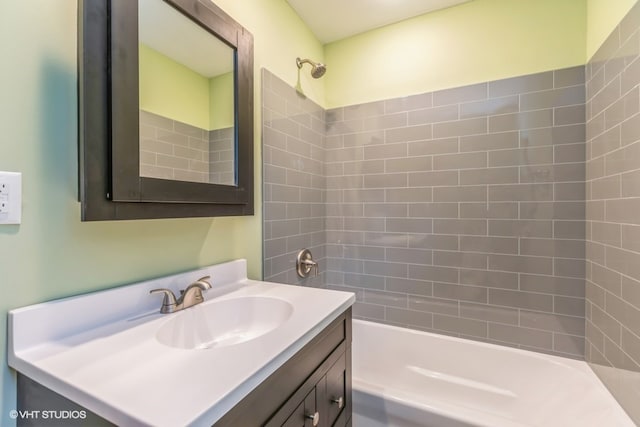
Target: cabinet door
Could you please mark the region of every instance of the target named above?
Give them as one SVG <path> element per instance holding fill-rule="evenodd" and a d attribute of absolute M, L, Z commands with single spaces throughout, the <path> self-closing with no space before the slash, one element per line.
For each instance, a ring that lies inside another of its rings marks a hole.
<path fill-rule="evenodd" d="M 326 396 L 328 408 L 327 414 L 328 420 L 327 426 L 344 426 L 346 422 L 343 410 L 347 404 L 347 399 L 351 397 L 346 394 L 346 357 L 344 352 L 326 374 Z"/>
<path fill-rule="evenodd" d="M 315 427 L 319 425 L 320 415 L 318 411 L 318 407 L 316 397 L 316 388 L 314 388 L 307 396 L 304 401 L 304 421 L 305 419 L 304 427 Z"/>
<path fill-rule="evenodd" d="M 317 412 L 316 395 L 315 387 L 296 408 L 282 425 L 284 427 L 313 427 L 318 425 L 320 414 Z"/>
<path fill-rule="evenodd" d="M 305 412 L 304 402 L 302 402 L 293 412 L 289 417 L 282 425 L 282 427 L 305 427 L 304 410 Z"/>

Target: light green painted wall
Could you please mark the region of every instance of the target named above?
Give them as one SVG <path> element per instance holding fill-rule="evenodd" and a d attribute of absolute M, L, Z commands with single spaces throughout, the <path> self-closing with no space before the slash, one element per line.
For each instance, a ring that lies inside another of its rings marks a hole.
<path fill-rule="evenodd" d="M 638 0 L 586 0 L 587 4 L 587 25 L 586 48 L 586 60 L 590 59 L 631 8 Z"/>
<path fill-rule="evenodd" d="M 209 129 L 210 122 L 209 79 L 153 49 L 145 45 L 139 44 L 140 108 L 147 111 L 204 129 Z"/>
<path fill-rule="evenodd" d="M 328 70 L 325 76 L 327 87 L 326 99 L 328 107 L 336 107 L 430 91 L 572 66 L 585 64 L 586 7 L 585 0 L 476 0 L 469 3 L 421 16 L 329 44 L 324 48 Z"/>
<path fill-rule="evenodd" d="M 10 309 L 57 298 L 106 288 L 242 257 L 248 259 L 250 277 L 261 278 L 260 127 L 259 107 L 260 67 L 266 67 L 294 85 L 296 80 L 295 56 L 307 54 L 322 60 L 322 47 L 283 0 L 221 0 L 215 1 L 248 27 L 255 37 L 255 117 L 256 216 L 243 218 L 187 219 L 87 223 L 80 222 L 80 207 L 77 201 L 77 121 L 76 20 L 77 6 L 75 0 L 34 0 L 30 2 L 0 1 L 0 80 L 4 85 L 0 100 L 0 170 L 23 172 L 23 224 L 16 226 L 0 225 L 0 305 L 0 426 L 12 426 L 9 411 L 15 408 L 15 377 L 6 364 L 6 312 Z M 320 102 L 324 97 L 324 88 L 316 82 L 304 81 L 303 85 L 310 96 Z"/>
<path fill-rule="evenodd" d="M 234 122 L 234 93 L 233 88 L 234 80 L 234 76 L 231 72 L 209 79 L 208 83 L 209 87 L 209 111 L 210 115 L 209 122 L 209 129 L 214 130 L 233 126 Z"/>
<path fill-rule="evenodd" d="M 219 129 L 232 126 L 234 122 L 233 105 L 234 101 L 233 84 L 233 73 L 228 73 L 212 78 L 208 78 L 177 62 L 157 51 L 140 43 L 139 48 L 140 74 L 140 108 L 144 110 L 207 130 Z"/>

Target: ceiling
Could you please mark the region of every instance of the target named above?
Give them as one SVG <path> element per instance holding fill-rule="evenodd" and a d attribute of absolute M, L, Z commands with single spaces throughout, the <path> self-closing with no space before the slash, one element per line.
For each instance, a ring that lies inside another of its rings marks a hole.
<path fill-rule="evenodd" d="M 373 29 L 437 10 L 465 3 L 472 0 L 324 0 L 320 1 L 308 0 L 286 0 L 323 44 L 338 40 Z"/>
<path fill-rule="evenodd" d="M 194 24 L 191 20 L 163 1 L 155 0 L 139 0 L 139 36 L 140 42 L 198 73 L 207 78 L 218 76 L 232 71 L 234 62 L 233 49 L 199 26 Z"/>

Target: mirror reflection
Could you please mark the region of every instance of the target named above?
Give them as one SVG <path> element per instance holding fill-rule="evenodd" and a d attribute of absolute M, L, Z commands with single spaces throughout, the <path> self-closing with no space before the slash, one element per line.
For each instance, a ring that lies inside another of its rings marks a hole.
<path fill-rule="evenodd" d="M 212 183 L 226 185 L 236 185 L 236 149 L 234 92 L 234 74 L 235 50 L 161 0 L 139 0 L 139 81 L 140 129 L 140 176 L 182 181 Z"/>

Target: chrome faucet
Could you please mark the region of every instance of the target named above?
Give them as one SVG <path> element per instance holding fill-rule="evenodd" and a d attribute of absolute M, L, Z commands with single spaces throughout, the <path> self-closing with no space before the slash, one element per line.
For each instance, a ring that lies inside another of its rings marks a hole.
<path fill-rule="evenodd" d="M 172 291 L 166 288 L 154 289 L 150 291 L 150 294 L 160 293 L 164 294 L 163 302 L 160 311 L 162 313 L 173 313 L 185 309 L 203 302 L 204 300 L 202 292 L 209 289 L 212 287 L 209 281 L 210 276 L 205 276 L 192 283 L 184 290 L 180 290 L 180 297 L 176 299 L 176 297 Z"/>

